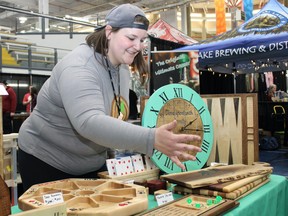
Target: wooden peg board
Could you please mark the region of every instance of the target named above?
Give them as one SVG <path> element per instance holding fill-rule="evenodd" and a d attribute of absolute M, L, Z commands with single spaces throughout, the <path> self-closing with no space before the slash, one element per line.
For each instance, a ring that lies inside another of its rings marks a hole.
<path fill-rule="evenodd" d="M 88 215 L 94 216 L 98 215 L 105 216 L 112 216 L 119 215 L 123 216 L 128 215 L 133 215 L 145 211 L 148 207 L 148 196 L 147 189 L 142 186 L 131 184 L 124 184 L 119 181 L 114 180 L 102 179 L 93 180 L 89 179 L 64 179 L 66 180 L 61 180 L 34 185 L 30 188 L 19 198 L 18 203 L 19 208 L 24 211 L 45 207 L 45 203 L 43 199 L 43 195 L 52 194 L 60 192 L 63 194 L 63 199 L 67 207 L 67 215 L 70 216 L 90 216 Z"/>
<path fill-rule="evenodd" d="M 206 216 L 210 215 L 213 216 L 218 215 L 238 205 L 239 205 L 239 203 L 231 200 L 222 199 L 219 203 L 215 204 L 213 203 L 208 206 L 207 201 L 211 199 L 214 203 L 215 197 L 204 196 L 198 195 L 189 195 L 182 198 L 166 204 L 159 207 L 146 212 L 139 215 L 144 216 L 160 216 L 158 215 L 173 216 L 177 215 L 186 216 Z"/>

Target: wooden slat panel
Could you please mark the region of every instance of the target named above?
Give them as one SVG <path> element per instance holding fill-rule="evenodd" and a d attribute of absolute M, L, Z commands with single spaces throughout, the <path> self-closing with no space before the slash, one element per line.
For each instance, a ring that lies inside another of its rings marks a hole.
<path fill-rule="evenodd" d="M 211 114 L 214 128 L 214 144 L 207 165 L 210 165 L 211 162 L 218 162 L 232 164 L 246 164 L 250 165 L 259 160 L 258 140 L 258 117 L 257 94 L 226 94 L 224 95 L 201 95 L 201 96 L 207 104 Z"/>

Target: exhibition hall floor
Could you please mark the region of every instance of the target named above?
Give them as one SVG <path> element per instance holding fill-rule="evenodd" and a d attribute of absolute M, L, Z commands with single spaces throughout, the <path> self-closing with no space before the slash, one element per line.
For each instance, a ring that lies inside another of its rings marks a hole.
<path fill-rule="evenodd" d="M 273 168 L 273 174 L 280 175 L 288 177 L 288 148 L 283 147 L 275 150 L 259 150 L 259 161 L 264 162 L 270 163 Z"/>

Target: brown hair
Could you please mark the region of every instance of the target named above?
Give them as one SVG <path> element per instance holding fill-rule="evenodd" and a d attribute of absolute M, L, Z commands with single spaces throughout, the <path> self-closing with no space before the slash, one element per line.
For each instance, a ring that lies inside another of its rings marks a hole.
<path fill-rule="evenodd" d="M 105 65 L 104 62 L 104 56 L 107 56 L 108 42 L 105 32 L 105 28 L 101 28 L 92 33 L 86 37 L 86 43 L 91 47 L 93 47 L 94 51 L 101 54 L 103 56 L 102 60 L 102 64 Z M 131 65 L 133 68 L 139 72 L 140 78 L 141 83 L 144 84 L 145 80 L 146 78 L 147 80 L 148 72 L 148 66 L 142 54 L 142 52 L 139 52 L 135 57 Z M 112 27 L 112 32 L 117 32 L 121 28 L 116 28 Z"/>

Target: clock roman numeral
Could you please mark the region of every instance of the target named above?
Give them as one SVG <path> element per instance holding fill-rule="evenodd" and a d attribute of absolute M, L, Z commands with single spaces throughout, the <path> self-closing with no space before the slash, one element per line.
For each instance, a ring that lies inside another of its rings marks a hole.
<path fill-rule="evenodd" d="M 154 150 L 153 155 L 154 153 L 155 157 L 157 157 L 158 160 L 160 160 L 160 159 L 163 155 L 163 153 L 157 150 Z"/>
<path fill-rule="evenodd" d="M 192 103 L 193 95 L 195 94 L 191 94 L 189 102 Z"/>
<path fill-rule="evenodd" d="M 185 166 L 185 170 L 182 170 L 181 168 L 181 172 L 184 172 L 188 171 L 187 165 L 184 161 L 183 165 Z"/>
<path fill-rule="evenodd" d="M 150 111 L 150 112 L 154 112 L 156 115 L 157 117 L 159 113 L 159 112 L 160 111 L 153 108 L 155 107 L 151 106 Z"/>
<path fill-rule="evenodd" d="M 204 133 L 210 133 L 210 125 L 203 125 L 203 129 Z"/>
<path fill-rule="evenodd" d="M 201 146 L 202 151 L 206 153 L 207 154 L 209 147 L 210 143 L 205 140 L 203 140 L 203 142 Z"/>
<path fill-rule="evenodd" d="M 205 109 L 203 105 L 198 111 L 200 115 L 204 112 L 205 112 Z"/>
<path fill-rule="evenodd" d="M 174 94 L 175 99 L 176 97 L 180 97 L 183 98 L 183 95 L 182 88 L 173 88 L 174 90 L 175 96 Z"/>
<path fill-rule="evenodd" d="M 169 100 L 165 92 L 163 92 L 158 96 L 162 99 L 163 103 L 164 104 Z"/>
<path fill-rule="evenodd" d="M 174 168 L 174 164 L 168 156 L 165 161 L 164 166 L 171 170 L 175 169 Z"/>
<path fill-rule="evenodd" d="M 196 160 L 198 166 L 199 165 L 201 164 L 201 160 L 196 156 Z"/>
<path fill-rule="evenodd" d="M 162 157 L 163 156 L 165 156 L 162 160 L 164 163 L 163 165 L 169 169 L 172 170 L 174 169 L 174 164 L 171 159 L 161 152 L 157 150 L 154 149 L 153 156 L 154 157 L 158 158 L 157 159 L 157 160 L 161 160 Z"/>

